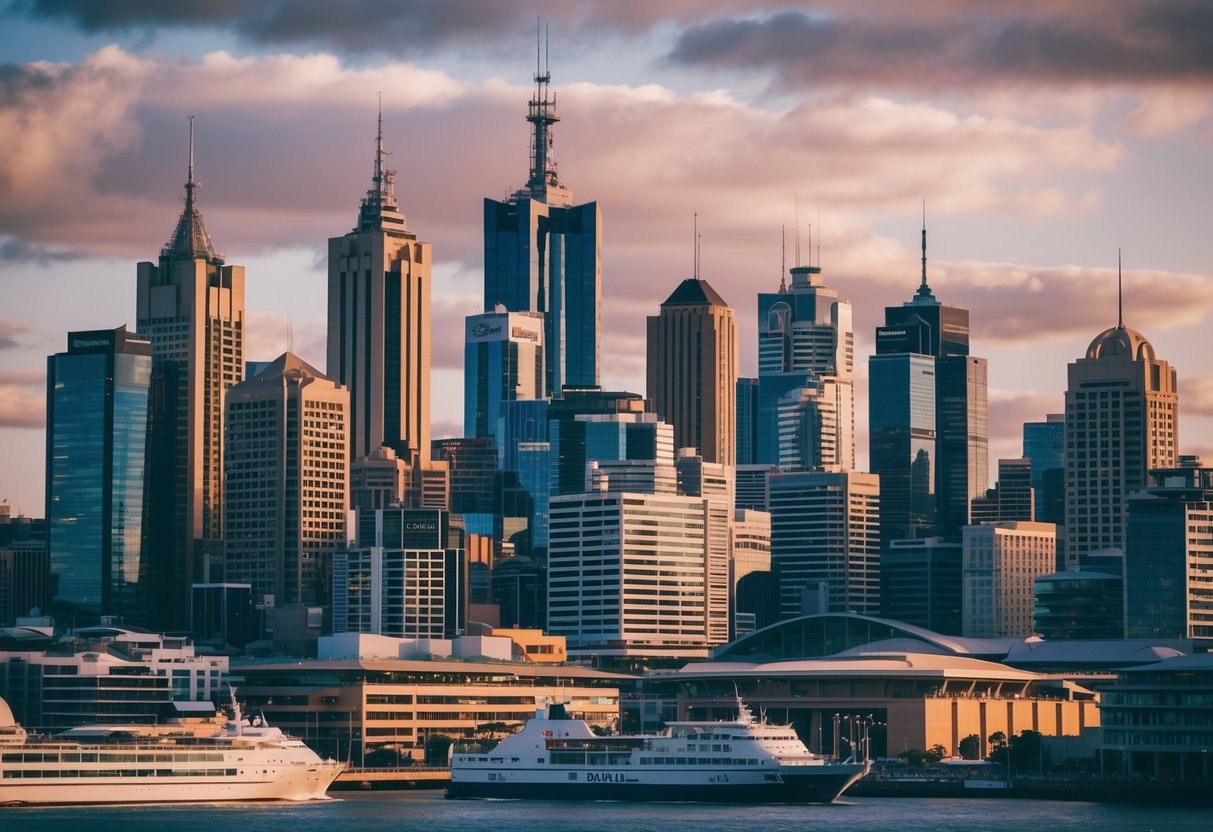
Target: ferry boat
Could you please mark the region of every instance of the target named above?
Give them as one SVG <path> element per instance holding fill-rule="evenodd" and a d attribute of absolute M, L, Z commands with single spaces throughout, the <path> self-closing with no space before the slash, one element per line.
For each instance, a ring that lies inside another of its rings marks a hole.
<path fill-rule="evenodd" d="M 72 804 L 116 804 L 320 799 L 345 766 L 334 760 L 323 760 L 302 742 L 259 719 L 249 721 L 242 716 L 233 691 L 231 720 L 185 719 L 164 725 L 98 725 L 73 728 L 51 737 L 31 737 L 15 720 L 6 702 L 0 698 L 0 805 Z"/>
<path fill-rule="evenodd" d="M 869 770 L 869 761 L 834 761 L 808 751 L 791 726 L 772 724 L 757 718 L 738 696 L 738 717 L 732 721 L 676 722 L 659 735 L 597 736 L 584 721 L 569 718 L 563 705 L 552 704 L 538 710 L 518 734 L 507 737 L 489 751 L 452 748 L 447 798 L 517 798 L 587 800 L 728 802 L 747 803 L 831 803 Z"/>

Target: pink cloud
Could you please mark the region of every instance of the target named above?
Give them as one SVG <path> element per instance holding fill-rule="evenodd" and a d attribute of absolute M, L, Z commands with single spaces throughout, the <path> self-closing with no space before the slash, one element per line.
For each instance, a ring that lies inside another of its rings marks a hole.
<path fill-rule="evenodd" d="M 31 370 L 0 371 L 0 427 L 35 428 L 40 429 L 45 427 L 45 413 L 46 383 L 45 374 Z"/>

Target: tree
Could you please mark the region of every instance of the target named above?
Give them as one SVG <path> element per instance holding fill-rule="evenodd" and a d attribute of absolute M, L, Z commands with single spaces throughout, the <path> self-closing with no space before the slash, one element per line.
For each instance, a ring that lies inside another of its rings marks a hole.
<path fill-rule="evenodd" d="M 497 739 L 503 736 L 514 734 L 522 727 L 520 723 L 508 723 L 500 721 L 495 721 L 479 724 L 474 730 L 474 737 L 478 739 Z"/>
<path fill-rule="evenodd" d="M 990 748 L 989 759 L 994 762 L 1001 763 L 1006 762 L 1007 756 L 1007 737 L 1005 733 L 1001 731 L 997 731 L 989 735 L 987 739 Z"/>
<path fill-rule="evenodd" d="M 926 753 L 931 763 L 937 763 L 949 755 L 947 749 L 941 744 L 935 744 L 928 749 Z"/>
<path fill-rule="evenodd" d="M 959 740 L 958 749 L 959 753 L 962 758 L 968 760 L 978 760 L 980 756 L 980 737 L 975 734 L 971 734 Z"/>
<path fill-rule="evenodd" d="M 1043 746 L 1041 734 L 1036 731 L 1028 729 L 1012 738 L 1009 745 L 1011 762 L 1017 772 L 1025 772 L 1033 770 L 1043 770 Z"/>

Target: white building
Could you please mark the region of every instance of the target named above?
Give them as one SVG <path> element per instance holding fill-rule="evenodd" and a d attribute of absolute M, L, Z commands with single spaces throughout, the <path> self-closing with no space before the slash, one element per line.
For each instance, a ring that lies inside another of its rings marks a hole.
<path fill-rule="evenodd" d="M 712 646 L 728 636 L 715 640 L 715 600 L 709 589 L 710 577 L 728 566 L 713 563 L 707 543 L 708 498 L 617 492 L 599 492 L 552 497 L 548 563 L 548 632 L 567 637 L 570 655 L 690 659 L 707 657 Z M 724 616 L 727 626 L 727 585 Z"/>
<path fill-rule="evenodd" d="M 1056 528 L 1054 524 L 1020 521 L 1011 521 L 989 525 L 962 527 L 962 635 L 966 637 L 1025 637 L 1033 633 L 1034 585 L 1036 578 L 1053 573 L 1056 568 Z"/>

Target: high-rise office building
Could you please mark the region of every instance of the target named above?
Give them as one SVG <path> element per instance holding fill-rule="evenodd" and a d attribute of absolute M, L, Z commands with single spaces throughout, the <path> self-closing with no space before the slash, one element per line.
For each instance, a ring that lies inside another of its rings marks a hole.
<path fill-rule="evenodd" d="M 738 378 L 736 392 L 736 466 L 755 464 L 759 439 L 758 404 L 759 382 L 757 378 Z"/>
<path fill-rule="evenodd" d="M 451 638 L 462 633 L 466 625 L 468 604 L 467 559 L 461 534 L 452 527 L 447 511 L 397 508 L 360 515 L 356 548 L 335 554 L 333 572 L 333 632 L 358 632 L 413 639 Z"/>
<path fill-rule="evenodd" d="M 706 500 L 694 497 L 613 492 L 596 492 L 552 497 L 548 563 L 548 632 L 567 637 L 570 655 L 619 661 L 661 658 L 679 660 L 707 657 L 715 643 L 709 629 L 711 603 L 707 589 L 708 562 L 705 529 Z"/>
<path fill-rule="evenodd" d="M 940 537 L 893 540 L 881 553 L 880 569 L 881 579 L 881 613 L 883 617 L 922 627 L 940 633 L 960 635 L 962 628 L 962 546 L 958 540 L 946 540 Z"/>
<path fill-rule="evenodd" d="M 484 311 L 491 312 L 500 304 L 510 311 L 527 311 L 543 313 L 546 380 L 547 393 L 558 398 L 565 386 L 593 386 L 599 383 L 601 284 L 601 216 L 596 201 L 574 206 L 571 192 L 561 184 L 552 154 L 552 126 L 560 120 L 549 92 L 550 72 L 536 70 L 534 95 L 529 104 L 527 120 L 532 126 L 530 170 L 526 185 L 503 201 L 484 199 L 485 282 L 484 287 Z"/>
<path fill-rule="evenodd" d="M 962 530 L 962 593 L 962 635 L 975 638 L 1026 637 L 1033 634 L 1034 582 L 1040 577 L 1054 572 L 1057 529 L 1052 524 L 1013 521 L 988 525 L 965 526 Z"/>
<path fill-rule="evenodd" d="M 1015 521 L 1035 521 L 1034 496 L 1032 486 L 1032 460 L 1024 458 L 998 460 L 998 479 L 994 487 L 987 490 L 986 494 L 971 501 L 971 523 L 976 524 Z"/>
<path fill-rule="evenodd" d="M 885 323 L 876 331 L 876 354 L 869 363 L 870 388 L 869 415 L 871 468 L 880 475 L 884 546 L 893 539 L 921 536 L 932 531 L 955 536 L 970 520 L 970 501 L 984 494 L 988 485 L 988 416 L 986 360 L 969 355 L 969 310 L 941 304 L 927 284 L 926 228 L 922 232 L 922 268 L 920 284 L 912 300 L 885 310 Z M 933 488 L 933 500 L 926 495 Z"/>
<path fill-rule="evenodd" d="M 730 567 L 732 552 L 730 535 L 734 513 L 734 466 L 709 462 L 691 448 L 681 448 L 678 453 L 676 464 L 678 494 L 703 498 L 705 502 L 706 564 L 705 576 L 707 597 L 708 637 L 712 644 L 726 643 L 731 637 L 732 623 L 729 616 L 731 592 Z"/>
<path fill-rule="evenodd" d="M 659 315 L 649 317 L 647 323 L 647 382 L 648 400 L 659 418 L 673 425 L 675 443 L 678 448 L 693 447 L 709 462 L 734 465 L 736 457 L 736 394 L 738 355 L 736 328 L 733 312 L 706 280 L 687 277 L 661 305 Z"/>
<path fill-rule="evenodd" d="M 832 612 L 878 614 L 880 598 L 879 481 L 875 475 L 856 472 L 800 472 L 771 474 L 768 483 L 771 524 L 771 558 L 779 589 L 780 616 L 786 618 L 802 614 Z"/>
<path fill-rule="evenodd" d="M 328 239 L 328 306 L 327 377 L 349 389 L 350 397 L 350 459 L 363 459 L 385 444 L 412 468 L 425 464 L 430 454 L 431 286 L 432 247 L 408 230 L 395 193 L 396 171 L 385 169 L 382 116 L 380 112 L 371 188 L 361 202 L 356 228 L 343 236 Z"/>
<path fill-rule="evenodd" d="M 536 400 L 545 398 L 543 354 L 543 316 L 538 313 L 495 311 L 467 317 L 465 329 L 464 378 L 464 434 L 469 437 L 493 436 L 497 434 L 502 402 L 521 400 Z"/>
<path fill-rule="evenodd" d="M 831 422 L 808 425 L 809 433 L 801 443 L 831 449 L 820 463 L 804 463 L 801 468 L 828 466 L 833 470 L 853 470 L 855 465 L 853 383 L 854 369 L 854 342 L 851 302 L 839 299 L 837 290 L 826 286 L 819 266 L 799 266 L 791 268 L 791 286 L 782 281 L 777 293 L 759 293 L 757 310 L 759 339 L 758 446 L 752 463 L 779 464 L 778 424 L 781 399 L 803 388 L 821 402 L 817 409 L 835 414 Z"/>
<path fill-rule="evenodd" d="M 586 461 L 593 459 L 657 459 L 659 438 L 664 447 L 665 433 L 656 428 L 656 420 L 612 421 L 610 426 L 593 428 L 585 416 L 627 414 L 639 417 L 645 413 L 643 397 L 633 393 L 605 391 L 595 388 L 565 389 L 562 398 L 552 400 L 547 410 L 551 468 L 549 492 L 553 495 L 584 492 Z M 667 455 L 662 458 L 673 464 L 673 438 L 670 430 Z M 613 455 L 605 455 L 604 447 L 608 442 L 615 450 Z M 621 441 L 623 450 L 619 451 Z"/>
<path fill-rule="evenodd" d="M 1187 466 L 1151 471 L 1149 486 L 1128 499 L 1126 545 L 1124 561 L 1125 635 L 1129 638 L 1176 638 L 1197 640 L 1207 647 L 1213 644 L 1213 467 L 1204 467 L 1193 457 Z"/>
<path fill-rule="evenodd" d="M 733 514 L 729 527 L 730 640 L 778 621 L 778 600 L 771 567 L 771 518 L 768 512 L 746 509 L 736 509 Z"/>
<path fill-rule="evenodd" d="M 215 581 L 222 572 L 223 404 L 227 390 L 243 379 L 245 324 L 244 294 L 245 268 L 227 264 L 214 247 L 197 206 L 198 183 L 194 177 L 192 124 L 184 209 L 169 240 L 160 253 L 158 263 L 140 262 L 137 267 L 137 334 L 151 341 L 153 366 L 148 455 L 145 544 L 151 581 L 151 621 L 162 627 L 188 626 L 192 584 Z"/>
<path fill-rule="evenodd" d="M 1178 384 L 1175 369 L 1156 357 L 1154 348 L 1144 336 L 1124 325 L 1122 306 L 1117 325 L 1100 333 L 1090 344 L 1085 355 L 1069 365 L 1065 405 L 1066 454 L 1065 461 L 1065 560 L 1068 567 L 1094 566 L 1089 560 L 1091 552 L 1110 549 L 1124 549 L 1125 508 L 1128 497 L 1148 484 L 1148 471 L 1175 467 L 1178 447 Z"/>
<path fill-rule="evenodd" d="M 1064 520 L 1065 414 L 1048 414 L 1043 422 L 1025 422 L 1023 426 L 1023 457 L 1031 461 L 1035 517 L 1036 521 L 1053 523 L 1062 527 Z"/>
<path fill-rule="evenodd" d="M 494 493 L 498 456 L 491 437 L 478 436 L 463 438 L 446 438 L 433 441 L 431 451 L 433 460 L 447 463 L 449 495 L 448 509 L 456 514 L 483 514 L 492 515 L 494 511 Z"/>
<path fill-rule="evenodd" d="M 292 353 L 287 352 L 267 365 L 258 375 L 234 386 L 228 393 L 226 407 L 224 544 L 225 548 L 225 581 L 251 584 L 254 599 L 260 601 L 273 594 L 275 606 L 327 603 L 332 555 L 346 540 L 346 517 L 350 504 L 348 444 L 349 393 Z"/>
<path fill-rule="evenodd" d="M 54 603 L 82 623 L 101 615 L 118 615 L 140 623 L 145 619 L 148 596 L 148 573 L 142 545 L 146 453 L 152 344 L 119 329 L 68 333 L 68 351 L 49 356 L 47 368 L 46 517 L 48 527 L 50 563 L 55 580 Z"/>

